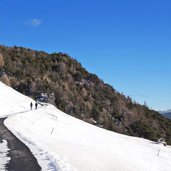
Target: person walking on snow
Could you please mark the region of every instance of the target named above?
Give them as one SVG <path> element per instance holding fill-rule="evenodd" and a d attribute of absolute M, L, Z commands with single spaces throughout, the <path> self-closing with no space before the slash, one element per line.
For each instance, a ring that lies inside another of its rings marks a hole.
<path fill-rule="evenodd" d="M 31 101 L 30 106 L 31 111 L 32 110 L 33 104 Z"/>
<path fill-rule="evenodd" d="M 38 103 L 36 101 L 35 105 L 35 109 L 37 109 Z"/>

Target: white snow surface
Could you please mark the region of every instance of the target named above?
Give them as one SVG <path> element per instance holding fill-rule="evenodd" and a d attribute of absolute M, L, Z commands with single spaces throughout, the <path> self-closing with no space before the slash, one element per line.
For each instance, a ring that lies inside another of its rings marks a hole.
<path fill-rule="evenodd" d="M 2 140 L 2 142 L 0 144 L 0 171 L 5 171 L 6 169 L 6 164 L 10 161 L 10 157 L 7 156 L 8 154 L 9 149 L 7 145 L 7 141 L 6 140 Z"/>
<path fill-rule="evenodd" d="M 0 117 L 7 116 L 9 117 L 5 121 L 5 125 L 21 140 L 28 146 L 37 159 L 43 170 L 66 171 L 74 170 L 83 171 L 158 171 L 171 171 L 171 147 L 166 145 L 166 147 L 145 139 L 127 136 L 102 129 L 84 122 L 68 115 L 62 112 L 49 103 L 47 106 L 40 107 L 40 105 L 37 110 L 30 110 L 29 105 L 31 101 L 34 102 L 33 100 L 23 95 L 8 87 L 0 82 Z"/>

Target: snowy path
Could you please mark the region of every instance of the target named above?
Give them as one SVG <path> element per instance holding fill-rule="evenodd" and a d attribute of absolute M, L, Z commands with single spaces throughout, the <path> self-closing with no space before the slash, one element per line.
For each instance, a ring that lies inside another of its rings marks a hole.
<path fill-rule="evenodd" d="M 11 159 L 7 165 L 7 170 L 22 171 L 40 171 L 41 169 L 37 162 L 37 161 L 33 155 L 30 151 L 28 147 L 25 145 L 19 140 L 7 129 L 3 123 L 4 121 L 4 119 L 0 119 L 0 139 L 6 140 L 8 145 L 9 150 L 9 154 L 8 155 Z"/>

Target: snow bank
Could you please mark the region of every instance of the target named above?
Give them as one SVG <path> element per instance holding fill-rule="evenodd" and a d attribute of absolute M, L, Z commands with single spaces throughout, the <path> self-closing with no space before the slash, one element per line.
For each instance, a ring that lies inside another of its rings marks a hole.
<path fill-rule="evenodd" d="M 1 118 L 6 116 L 20 113 L 28 111 L 30 108 L 30 102 L 33 101 L 33 100 L 28 97 L 23 95 L 20 93 L 16 91 L 10 87 L 7 86 L 1 82 L 0 83 L 0 105 L 1 107 L 0 112 L 0 116 Z"/>
<path fill-rule="evenodd" d="M 21 113 L 17 115 L 12 115 L 5 121 L 5 125 L 13 132 L 24 142 L 28 145 L 33 153 L 39 153 L 38 156 L 42 153 L 47 155 L 51 160 L 56 162 L 59 170 L 99 171 L 112 171 L 110 170 L 123 171 L 170 171 L 171 165 L 170 158 L 171 160 L 171 150 L 170 146 L 165 147 L 145 139 L 137 138 L 123 135 L 108 131 L 94 126 L 72 117 L 60 111 L 50 104 L 46 107 L 42 107 L 37 110 L 28 111 L 25 113 Z M 9 93 L 8 97 L 4 96 L 6 99 L 6 103 L 8 103 L 8 98 L 15 99 L 15 104 L 20 107 L 16 107 L 17 113 L 21 107 L 21 111 L 24 109 L 20 105 L 20 99 L 25 104 L 31 101 L 25 97 L 19 94 L 16 95 L 11 89 Z M 8 90 L 4 87 L 3 87 L 4 91 Z M 62 161 L 62 165 L 60 165 L 60 161 Z M 2 96 L 0 90 L 0 97 Z M 15 94 L 15 98 L 12 95 Z M 2 88 L 0 84 L 0 89 Z M 9 109 L 10 114 L 11 109 Z"/>
<path fill-rule="evenodd" d="M 9 149 L 7 145 L 7 141 L 5 140 L 3 140 L 1 144 L 0 142 L 0 171 L 5 171 L 6 169 L 6 167 L 5 167 L 8 162 L 9 162 L 10 158 L 10 157 L 7 156 L 8 154 Z"/>

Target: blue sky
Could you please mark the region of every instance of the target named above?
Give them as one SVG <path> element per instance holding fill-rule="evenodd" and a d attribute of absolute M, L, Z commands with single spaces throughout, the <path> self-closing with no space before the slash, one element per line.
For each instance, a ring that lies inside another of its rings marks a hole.
<path fill-rule="evenodd" d="M 1 0 L 0 11 L 0 44 L 10 46 L 22 46 L 38 50 L 42 50 L 50 53 L 55 52 L 65 52 L 80 61 L 87 70 L 99 76 L 103 81 L 112 85 L 117 90 L 131 97 L 139 103 L 146 101 L 149 107 L 158 110 L 162 110 L 171 108 L 171 78 L 170 80 L 171 67 L 171 2 L 168 0 L 163 1 L 159 0 L 145 0 L 141 1 L 133 0 L 71 0 Z"/>

